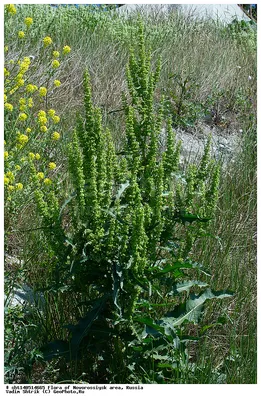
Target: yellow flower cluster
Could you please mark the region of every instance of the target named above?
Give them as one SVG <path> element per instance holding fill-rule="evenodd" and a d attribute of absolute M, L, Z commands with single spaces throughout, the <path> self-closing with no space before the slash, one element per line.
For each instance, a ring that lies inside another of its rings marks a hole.
<path fill-rule="evenodd" d="M 23 61 L 20 63 L 19 74 L 25 74 L 29 68 L 31 62 L 29 57 L 24 57 Z"/>
<path fill-rule="evenodd" d="M 28 156 L 30 160 L 34 160 L 35 158 L 35 154 L 31 152 L 29 152 Z"/>
<path fill-rule="evenodd" d="M 19 104 L 22 105 L 26 105 L 26 98 L 20 98 L 19 100 Z"/>
<path fill-rule="evenodd" d="M 54 133 L 53 131 L 52 138 L 52 139 L 56 141 L 60 139 L 60 133 L 59 133 L 55 131 Z"/>
<path fill-rule="evenodd" d="M 7 190 L 11 192 L 12 191 L 17 190 L 19 191 L 23 189 L 23 184 L 20 182 L 16 183 L 15 186 L 13 185 L 15 180 L 15 176 L 12 171 L 9 171 L 4 174 L 4 185 L 7 186 Z"/>
<path fill-rule="evenodd" d="M 32 108 L 34 104 L 33 101 L 33 100 L 31 97 L 27 99 L 25 98 L 20 98 L 19 101 L 20 108 L 19 106 L 19 111 L 23 112 L 27 110 L 28 106 L 30 108 Z"/>
<path fill-rule="evenodd" d="M 23 184 L 19 182 L 19 184 L 18 182 L 15 186 L 11 185 L 10 184 L 7 188 L 9 192 L 10 191 L 18 190 L 18 191 L 23 189 Z M 9 181 L 9 179 L 5 177 L 4 178 L 4 184 L 7 185 L 8 185 Z"/>
<path fill-rule="evenodd" d="M 49 178 L 45 178 L 44 180 L 44 184 L 47 185 L 51 185 L 52 184 L 52 180 Z"/>
<path fill-rule="evenodd" d="M 44 47 L 46 47 L 52 44 L 53 43 L 51 37 L 47 36 L 43 39 Z"/>
<path fill-rule="evenodd" d="M 11 95 L 15 93 L 19 88 L 23 86 L 25 82 L 24 77 L 25 74 L 28 70 L 30 66 L 30 58 L 28 57 L 23 57 L 25 58 L 21 61 L 18 61 L 17 64 L 19 65 L 19 69 L 18 72 L 14 78 L 15 85 L 11 88 L 10 87 L 9 94 Z M 7 76 L 9 75 L 9 71 L 5 68 L 4 73 L 5 71 L 5 76 Z"/>
<path fill-rule="evenodd" d="M 62 84 L 61 83 L 59 80 L 54 80 L 54 86 L 58 87 Z"/>
<path fill-rule="evenodd" d="M 34 93 L 37 89 L 38 91 L 38 87 L 37 86 L 32 84 L 28 84 L 26 87 L 27 94 L 28 93 Z"/>
<path fill-rule="evenodd" d="M 48 120 L 46 116 L 46 115 L 45 111 L 41 110 L 40 110 L 38 114 L 38 121 L 41 126 L 46 125 Z"/>
<path fill-rule="evenodd" d="M 37 177 L 39 180 L 43 180 L 44 178 L 44 173 L 43 172 L 39 172 L 37 173 Z"/>
<path fill-rule="evenodd" d="M 52 117 L 53 122 L 56 124 L 60 122 L 60 117 L 56 115 Z"/>
<path fill-rule="evenodd" d="M 54 60 L 52 63 L 52 67 L 56 69 L 57 68 L 59 68 L 60 64 L 58 60 Z"/>
<path fill-rule="evenodd" d="M 60 121 L 60 118 L 57 114 L 56 116 L 56 111 L 53 109 L 49 109 L 47 113 L 43 110 L 40 110 L 37 115 L 37 120 L 40 126 L 40 131 L 43 132 L 47 132 L 48 128 L 47 129 L 48 118 L 49 116 L 50 118 L 49 123 L 50 121 L 57 125 Z M 57 132 L 53 132 L 52 136 L 50 137 L 54 140 L 59 140 L 60 136 L 61 135 Z"/>
<path fill-rule="evenodd" d="M 28 118 L 27 114 L 23 113 L 20 113 L 18 118 L 20 121 L 24 121 Z"/>
<path fill-rule="evenodd" d="M 15 179 L 15 177 L 12 171 L 9 171 L 3 176 L 8 179 L 8 183 L 11 182 L 9 183 L 13 183 Z"/>
<path fill-rule="evenodd" d="M 25 24 L 28 28 L 32 25 L 33 21 L 34 20 L 30 17 L 26 17 L 28 18 L 25 18 L 24 22 Z"/>
<path fill-rule="evenodd" d="M 49 165 L 50 170 L 54 170 L 56 168 L 56 164 L 54 162 L 50 162 Z"/>
<path fill-rule="evenodd" d="M 65 55 L 69 53 L 70 53 L 71 49 L 68 45 L 67 45 L 63 47 L 63 54 Z"/>
<path fill-rule="evenodd" d="M 27 143 L 29 139 L 27 135 L 23 134 L 19 134 L 17 138 L 18 143 L 23 146 Z"/>
<path fill-rule="evenodd" d="M 51 132 L 44 139 L 43 146 L 51 140 L 57 141 L 61 138 L 61 134 L 52 128 L 56 125 L 60 123 L 60 117 L 53 108 L 40 110 L 35 107 L 39 102 L 39 97 L 44 99 L 48 94 L 49 89 L 57 88 L 61 86 L 61 81 L 54 76 L 52 83 L 45 87 L 43 83 L 37 85 L 30 80 L 28 72 L 31 67 L 32 60 L 34 60 L 34 56 L 26 57 L 21 50 L 22 55 L 14 59 L 5 61 L 4 75 L 5 77 L 4 106 L 5 112 L 13 113 L 12 121 L 16 121 L 14 125 L 6 126 L 6 130 L 16 130 L 16 139 L 15 143 L 5 143 L 5 149 L 4 153 L 5 167 L 4 183 L 8 193 L 7 201 L 12 200 L 14 194 L 24 188 L 25 184 L 21 182 L 23 175 L 19 172 L 25 165 L 27 170 L 28 163 L 32 164 L 37 163 L 38 167 L 34 174 L 39 183 L 49 186 L 53 184 L 52 179 L 48 177 L 47 170 L 51 174 L 57 167 L 55 162 L 48 162 L 44 165 L 40 154 L 36 152 L 35 145 L 41 141 L 43 136 L 39 133 Z M 42 40 L 42 47 L 46 49 L 46 57 L 50 67 L 54 69 L 59 69 L 63 56 L 71 52 L 71 48 L 67 45 L 62 47 L 62 49 L 54 48 L 51 36 L 45 36 Z M 23 19 L 24 24 L 16 34 L 19 39 L 25 42 L 31 33 L 30 28 L 34 22 L 32 16 L 28 16 Z M 5 5 L 5 11 L 14 16 L 17 12 L 15 5 Z M 31 185 L 36 180 L 27 181 L 26 185 Z M 4 52 L 8 52 L 8 45 L 5 44 Z M 32 113 L 30 108 L 34 108 Z M 43 106 L 46 103 L 42 101 Z M 6 123 L 9 124 L 8 118 Z"/>
<path fill-rule="evenodd" d="M 19 31 L 18 33 L 18 37 L 19 39 L 23 39 L 25 37 L 25 33 L 23 31 Z"/>
<path fill-rule="evenodd" d="M 4 106 L 5 110 L 10 111 L 12 112 L 13 110 L 13 105 L 9 103 L 5 102 Z"/>
<path fill-rule="evenodd" d="M 17 11 L 14 5 L 12 4 L 8 4 L 6 7 L 6 9 L 10 14 L 15 15 Z"/>
<path fill-rule="evenodd" d="M 35 160 L 33 159 L 38 160 L 41 158 L 41 157 L 39 153 L 34 153 L 30 152 L 28 154 L 28 158 L 31 160 Z"/>
<path fill-rule="evenodd" d="M 40 87 L 39 90 L 39 94 L 41 97 L 45 97 L 47 93 L 47 88 L 43 87 Z"/>
<path fill-rule="evenodd" d="M 38 113 L 38 117 L 46 117 L 46 112 L 44 110 L 40 110 Z"/>
<path fill-rule="evenodd" d="M 48 111 L 48 115 L 51 117 L 54 117 L 56 113 L 54 109 L 49 109 Z"/>
<path fill-rule="evenodd" d="M 30 99 L 29 97 L 27 103 L 29 108 L 32 108 L 34 104 L 33 101 L 33 100 L 30 96 Z"/>

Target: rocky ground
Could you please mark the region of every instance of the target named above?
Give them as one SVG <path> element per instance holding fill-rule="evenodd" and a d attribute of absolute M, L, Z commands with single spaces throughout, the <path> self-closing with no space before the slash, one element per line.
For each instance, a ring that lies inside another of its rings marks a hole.
<path fill-rule="evenodd" d="M 242 136 L 242 131 L 238 130 L 223 129 L 218 126 L 210 126 L 202 122 L 200 122 L 192 128 L 186 129 L 187 130 L 179 128 L 175 130 L 177 139 L 182 141 L 180 162 L 181 160 L 181 165 L 188 162 L 196 162 L 201 159 L 208 136 L 211 135 L 212 139 L 211 151 L 214 158 L 218 161 L 223 161 L 225 165 L 234 161 L 235 156 L 240 146 L 240 140 Z"/>

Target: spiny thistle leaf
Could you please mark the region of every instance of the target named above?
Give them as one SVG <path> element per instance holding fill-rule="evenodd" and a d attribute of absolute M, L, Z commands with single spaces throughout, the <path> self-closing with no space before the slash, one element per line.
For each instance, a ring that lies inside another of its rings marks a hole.
<path fill-rule="evenodd" d="M 204 304 L 206 300 L 215 299 L 221 299 L 233 296 L 233 293 L 229 291 L 212 291 L 208 288 L 206 291 L 198 295 L 191 294 L 188 300 L 184 303 L 182 303 L 176 307 L 172 312 L 168 313 L 169 317 L 162 318 L 162 324 L 171 322 L 172 326 L 175 327 L 179 326 L 186 321 L 196 323 L 198 323 L 200 318 L 202 314 Z"/>

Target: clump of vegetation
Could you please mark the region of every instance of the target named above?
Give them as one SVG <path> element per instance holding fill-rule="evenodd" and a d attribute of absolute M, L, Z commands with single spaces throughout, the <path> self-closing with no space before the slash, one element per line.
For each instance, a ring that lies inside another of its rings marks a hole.
<path fill-rule="evenodd" d="M 142 370 L 147 370 L 146 383 L 161 382 L 165 379 L 164 370 L 168 370 L 166 377 L 175 381 L 177 373 L 181 373 L 181 359 L 185 362 L 184 345 L 189 339 L 184 340 L 183 326 L 187 323 L 198 323 L 206 300 L 230 296 L 230 292 L 214 292 L 209 289 L 199 290 L 208 286 L 205 282 L 193 279 L 193 274 L 186 274 L 187 270 L 205 274 L 204 268 L 193 260 L 193 247 L 198 239 L 207 233 L 207 223 L 213 216 L 217 200 L 219 180 L 219 167 L 210 158 L 210 139 L 200 165 L 190 165 L 182 181 L 178 174 L 180 143 L 176 143 L 170 120 L 167 121 L 166 149 L 161 153 L 159 139 L 163 121 L 163 104 L 154 105 L 154 94 L 160 71 L 160 62 L 154 73 L 151 67 L 151 55 L 145 49 L 143 26 L 140 22 L 137 56 L 132 48 L 127 70 L 128 94 L 123 97 L 126 142 L 122 156 L 117 157 L 109 130 L 102 127 L 101 120 L 101 111 L 93 105 L 89 74 L 85 72 L 84 85 L 85 114 L 78 117 L 72 143 L 68 146 L 72 193 L 60 209 L 58 199 L 39 188 L 34 191 L 35 200 L 42 217 L 48 242 L 54 258 L 49 267 L 43 292 L 48 292 L 49 301 L 55 301 L 58 309 L 63 308 L 68 296 L 75 298 L 74 308 L 68 305 L 63 318 L 74 315 L 74 322 L 66 325 L 58 320 L 55 332 L 60 332 L 57 337 L 49 328 L 48 334 L 54 339 L 43 347 L 43 355 L 47 360 L 62 353 L 70 363 L 79 359 L 83 362 L 88 381 L 93 382 L 93 369 L 95 365 L 95 380 L 120 383 L 136 381 Z M 64 341 L 64 327 L 70 333 Z M 187 292 L 187 297 L 180 298 L 179 293 Z M 145 364 L 140 359 L 146 353 Z M 66 229 L 64 225 L 65 214 L 67 221 Z M 190 275 L 190 280 L 183 279 Z"/>
<path fill-rule="evenodd" d="M 124 383 L 219 383 L 243 381 L 236 371 L 241 359 L 246 366 L 253 353 L 242 350 L 238 341 L 239 325 L 233 324 L 235 336 L 229 337 L 230 322 L 245 307 L 227 288 L 242 294 L 242 287 L 231 279 L 241 273 L 242 266 L 234 254 L 235 243 L 227 227 L 233 225 L 237 244 L 239 240 L 237 209 L 241 215 L 255 209 L 254 189 L 249 199 L 240 200 L 244 185 L 254 188 L 255 165 L 249 162 L 255 143 L 255 117 L 248 87 L 248 106 L 243 107 L 244 87 L 238 97 L 240 118 L 247 121 L 243 128 L 252 132 L 245 144 L 244 163 L 241 156 L 241 179 L 233 171 L 233 179 L 210 157 L 211 136 L 206 142 L 204 154 L 198 162 L 180 167 L 181 142 L 177 141 L 173 126 L 193 126 L 207 105 L 202 99 L 194 103 L 200 84 L 191 75 L 175 74 L 175 87 L 160 95 L 164 78 L 173 77 L 152 47 L 163 38 L 161 25 L 156 39 L 148 44 L 143 21 L 133 19 L 134 31 L 126 34 L 129 51 L 124 90 L 115 102 L 120 109 L 110 114 L 106 105 L 100 108 L 96 74 L 91 67 L 84 72 L 82 98 L 84 105 L 68 123 L 64 114 L 56 115 L 57 107 L 54 82 L 64 82 L 68 85 L 70 60 L 66 56 L 70 51 L 66 35 L 58 41 L 59 30 L 44 31 L 39 48 L 39 65 L 46 64 L 38 82 L 33 60 L 22 55 L 13 64 L 15 69 L 10 69 L 10 57 L 6 59 L 5 104 L 5 167 L 6 249 L 21 248 L 25 261 L 14 271 L 12 266 L 7 266 L 5 279 L 6 293 L 6 382 L 51 382 Z M 34 298 L 32 307 L 9 306 L 13 288 L 17 282 L 31 284 Z M 33 16 L 23 18 L 26 29 L 19 31 L 18 41 L 36 37 Z M 34 206 L 24 212 L 25 219 L 20 226 L 20 246 L 14 246 L 14 227 L 26 202 Z M 89 11 L 58 7 L 56 15 L 74 18 L 85 17 Z M 93 38 L 97 38 L 108 21 L 93 12 Z M 225 104 L 222 90 L 209 99 L 208 108 Z M 14 28 L 8 21 L 16 14 L 16 8 L 11 4 L 5 8 L 7 31 Z M 216 346 L 215 333 L 225 333 L 226 348 Z M 16 168 L 20 156 L 25 159 L 21 169 Z M 236 304 L 235 314 L 231 315 L 231 304 Z M 37 293 L 42 296 L 43 303 L 39 304 Z M 230 199 L 238 205 L 232 209 Z M 249 254 L 253 252 L 253 245 L 249 244 Z M 230 110 L 235 105 L 231 96 Z M 246 229 L 253 230 L 250 222 Z M 13 51 L 10 45 L 5 52 Z"/>
<path fill-rule="evenodd" d="M 20 52 L 13 59 L 7 58 L 11 45 L 9 41 L 5 42 L 4 95 L 5 123 L 5 138 L 4 142 L 5 150 L 4 154 L 5 164 L 4 179 L 5 189 L 6 227 L 7 231 L 9 225 L 14 223 L 13 217 L 17 212 L 21 212 L 21 204 L 28 202 L 35 185 L 41 185 L 48 192 L 52 186 L 52 181 L 56 165 L 55 161 L 60 148 L 57 144 L 61 138 L 60 117 L 52 107 L 52 93 L 62 84 L 58 78 L 60 63 L 66 62 L 66 56 L 71 50 L 67 44 L 61 49 L 57 49 L 50 36 L 43 37 L 39 46 L 38 54 L 34 56 L 26 55 L 26 43 L 31 39 L 32 33 L 33 18 L 27 16 L 24 20 L 22 30 L 17 32 L 18 41 L 20 45 Z M 11 24 L 16 13 L 14 5 L 5 6 L 5 20 L 7 25 Z M 45 69 L 42 73 L 41 78 L 36 81 L 34 75 L 37 70 L 42 67 L 43 59 L 46 64 Z M 29 173 L 31 164 L 34 165 L 36 180 L 32 180 Z"/>
<path fill-rule="evenodd" d="M 230 23 L 226 29 L 226 30 L 233 39 L 237 42 L 244 45 L 246 47 L 251 47 L 256 50 L 257 42 L 257 26 L 255 22 L 251 20 L 250 22 L 234 20 L 231 24 Z"/>

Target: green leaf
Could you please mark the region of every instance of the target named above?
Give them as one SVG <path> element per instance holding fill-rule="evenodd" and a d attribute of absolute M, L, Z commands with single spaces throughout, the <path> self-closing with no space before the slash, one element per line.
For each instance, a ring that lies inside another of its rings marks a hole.
<path fill-rule="evenodd" d="M 165 308 L 169 306 L 169 303 L 168 302 L 164 303 L 151 303 L 148 301 L 144 301 L 136 303 L 136 307 L 147 308 L 151 309 L 154 308 L 165 307 Z"/>
<path fill-rule="evenodd" d="M 173 294 L 178 294 L 184 291 L 185 291 L 188 293 L 192 286 L 197 286 L 201 288 L 203 287 L 207 287 L 209 285 L 205 282 L 204 282 L 193 280 L 189 280 L 191 281 L 186 281 L 178 283 L 177 284 L 173 286 L 173 291 L 168 295 Z"/>
<path fill-rule="evenodd" d="M 189 213 L 184 210 L 182 210 L 176 213 L 175 219 L 181 220 L 183 223 L 187 222 L 191 223 L 195 221 L 203 222 L 207 222 L 213 218 L 203 217 L 201 217 L 197 215 Z"/>
<path fill-rule="evenodd" d="M 79 347 L 82 340 L 88 333 L 91 327 L 94 322 L 99 316 L 105 305 L 108 299 L 109 295 L 106 294 L 100 299 L 95 302 L 91 311 L 87 313 L 85 317 L 80 319 L 77 325 L 69 325 L 65 326 L 68 330 L 72 332 L 72 336 L 70 342 L 71 352 L 72 356 L 76 358 Z"/>
<path fill-rule="evenodd" d="M 181 270 L 184 269 L 197 269 L 209 276 L 210 276 L 207 272 L 202 269 L 203 266 L 201 264 L 190 261 L 181 262 L 177 261 L 172 264 L 168 264 L 161 270 L 157 272 L 154 276 L 158 277 L 167 273 L 172 272 L 175 278 L 177 278 L 184 275 Z"/>
<path fill-rule="evenodd" d="M 68 360 L 70 359 L 69 344 L 67 341 L 59 340 L 55 340 L 45 345 L 40 349 L 43 355 L 43 358 L 47 361 L 48 361 L 56 357 L 60 357 L 63 356 Z"/>
<path fill-rule="evenodd" d="M 146 333 L 147 333 L 158 336 L 159 333 L 164 334 L 164 328 L 163 328 L 155 323 L 151 318 L 145 317 L 139 317 L 135 316 L 134 319 L 137 322 L 139 322 L 146 325 Z"/>
<path fill-rule="evenodd" d="M 160 276 L 170 272 L 173 272 L 178 271 L 182 268 L 183 264 L 179 262 L 174 262 L 176 263 L 170 264 L 172 265 L 168 264 L 163 269 L 157 272 L 155 276 Z"/>
<path fill-rule="evenodd" d="M 179 305 L 170 313 L 168 313 L 169 317 L 162 318 L 163 324 L 167 324 L 171 323 L 173 327 L 179 326 L 183 323 L 188 321 L 189 322 L 198 323 L 199 320 L 202 314 L 203 306 L 206 300 L 215 299 L 221 299 L 233 296 L 233 293 L 227 291 L 223 291 L 215 292 L 208 289 L 199 295 L 191 294 L 189 298 L 186 302 Z"/>
<path fill-rule="evenodd" d="M 102 211 L 105 213 L 109 215 L 115 219 L 122 224 L 123 224 L 127 225 L 126 221 L 125 221 L 113 212 L 114 210 L 114 208 L 106 209 L 101 208 L 101 212 Z"/>
<path fill-rule="evenodd" d="M 115 200 L 119 200 L 122 195 L 126 189 L 130 186 L 130 182 L 128 181 L 124 182 L 126 183 L 121 184 L 119 189 L 115 197 Z"/>
<path fill-rule="evenodd" d="M 122 315 L 122 311 L 121 308 L 118 303 L 118 297 L 119 291 L 123 289 L 123 280 L 124 280 L 123 276 L 123 272 L 121 267 L 118 263 L 114 263 L 113 266 L 113 271 L 112 275 L 113 281 L 113 301 L 118 310 L 119 310 L 120 316 Z"/>
<path fill-rule="evenodd" d="M 172 369 L 177 367 L 177 364 L 176 363 L 172 364 L 168 363 L 161 363 L 157 364 L 158 367 L 163 369 L 167 368 L 168 369 Z"/>
<path fill-rule="evenodd" d="M 60 209 L 59 218 L 60 220 L 63 211 L 67 205 L 67 204 L 71 202 L 71 201 L 77 194 L 77 192 L 74 192 L 63 204 Z"/>
<path fill-rule="evenodd" d="M 214 327 L 218 326 L 223 325 L 227 322 L 227 318 L 224 316 L 220 316 L 216 322 L 208 325 L 203 326 L 200 331 L 200 335 L 202 335 L 208 330 Z"/>

